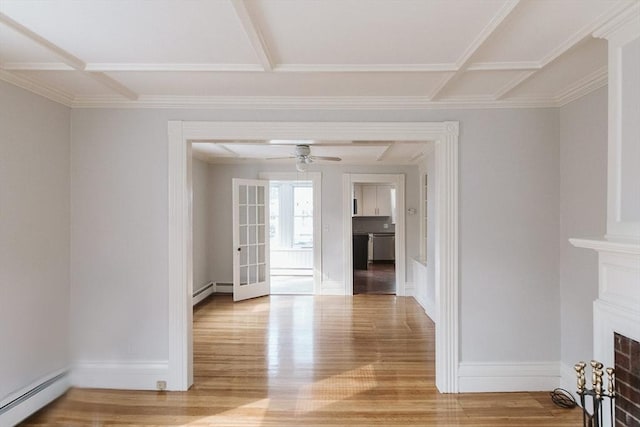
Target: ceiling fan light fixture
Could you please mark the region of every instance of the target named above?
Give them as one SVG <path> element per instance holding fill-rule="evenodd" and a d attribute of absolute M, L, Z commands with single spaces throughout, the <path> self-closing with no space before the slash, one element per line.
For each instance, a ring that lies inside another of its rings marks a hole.
<path fill-rule="evenodd" d="M 298 158 L 296 161 L 296 170 L 299 172 L 307 172 L 308 168 L 308 160 L 310 159 Z"/>

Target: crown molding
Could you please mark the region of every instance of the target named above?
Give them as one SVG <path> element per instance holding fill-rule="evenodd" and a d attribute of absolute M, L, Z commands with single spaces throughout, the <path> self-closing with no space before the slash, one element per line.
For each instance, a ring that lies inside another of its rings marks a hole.
<path fill-rule="evenodd" d="M 494 100 L 501 100 L 505 98 L 507 94 L 517 87 L 522 83 L 528 79 L 538 71 L 536 70 L 529 71 L 524 71 L 520 73 L 501 88 L 494 94 Z"/>
<path fill-rule="evenodd" d="M 593 31 L 593 37 L 607 39 L 618 30 L 626 25 L 631 20 L 640 18 L 640 3 L 636 2 L 622 10 L 615 16 Z"/>
<path fill-rule="evenodd" d="M 505 86 L 496 97 L 502 99 L 511 93 L 526 81 L 532 77 L 540 70 L 559 58 L 572 48 L 591 35 L 596 29 L 601 27 L 612 20 L 629 8 L 629 4 L 618 4 L 603 13 L 593 22 L 583 27 L 577 31 L 561 44 L 557 46 L 540 60 L 540 68 L 531 72 L 519 80 L 514 81 L 511 86 Z"/>
<path fill-rule="evenodd" d="M 414 96 L 386 96 L 382 97 L 370 96 L 322 97 L 280 97 L 276 96 L 258 97 L 251 96 L 233 97 L 218 97 L 164 96 L 142 96 L 134 102 L 120 97 L 81 97 L 73 100 L 72 107 L 77 108 L 131 108 L 222 109 L 279 110 L 291 110 L 295 109 L 314 110 L 404 110 L 459 109 L 508 108 L 545 108 L 558 106 L 553 98 L 504 100 L 495 100 L 490 97 L 469 97 L 433 102 L 426 97 Z"/>
<path fill-rule="evenodd" d="M 605 66 L 577 81 L 571 86 L 560 93 L 555 98 L 557 103 L 560 107 L 570 103 L 596 90 L 606 86 L 608 82 L 608 74 L 607 67 Z"/>
<path fill-rule="evenodd" d="M 11 84 L 36 94 L 44 97 L 52 101 L 59 103 L 68 107 L 72 107 L 74 97 L 72 95 L 27 77 L 2 69 L 0 69 L 0 80 L 4 81 Z"/>

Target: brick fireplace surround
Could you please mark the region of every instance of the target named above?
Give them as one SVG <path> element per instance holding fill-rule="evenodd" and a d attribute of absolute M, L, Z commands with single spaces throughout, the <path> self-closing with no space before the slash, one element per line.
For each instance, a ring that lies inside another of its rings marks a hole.
<path fill-rule="evenodd" d="M 616 427 L 640 427 L 640 342 L 631 339 L 615 332 L 614 337 L 616 381 Z"/>

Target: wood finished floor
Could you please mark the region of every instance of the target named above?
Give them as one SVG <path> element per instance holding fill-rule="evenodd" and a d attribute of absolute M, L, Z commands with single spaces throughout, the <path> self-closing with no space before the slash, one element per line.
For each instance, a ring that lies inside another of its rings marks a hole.
<path fill-rule="evenodd" d="M 354 269 L 354 278 L 353 280 L 354 294 L 396 294 L 395 275 L 395 265 L 392 263 L 368 263 L 368 268 L 365 270 Z"/>
<path fill-rule="evenodd" d="M 147 392 L 81 389 L 74 389 L 26 421 L 23 426 L 279 426 L 491 426 L 579 426 L 581 422 L 579 410 L 560 410 L 551 403 L 547 393 L 474 394 L 440 395 L 434 385 L 434 325 L 412 298 L 376 295 L 359 295 L 352 297 L 272 296 L 233 304 L 230 296 L 213 296 L 195 309 L 194 320 L 195 384 L 189 392 Z"/>

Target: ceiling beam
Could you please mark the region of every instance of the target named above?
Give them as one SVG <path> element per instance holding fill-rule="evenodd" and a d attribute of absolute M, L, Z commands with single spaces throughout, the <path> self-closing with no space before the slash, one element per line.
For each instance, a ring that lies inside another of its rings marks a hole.
<path fill-rule="evenodd" d="M 377 156 L 376 161 L 381 161 L 385 160 L 385 159 L 391 150 L 394 145 L 394 143 L 391 143 L 386 147 L 382 153 Z"/>
<path fill-rule="evenodd" d="M 240 157 L 238 153 L 229 148 L 228 146 L 223 143 L 217 143 L 217 145 L 232 156 L 237 158 Z"/>
<path fill-rule="evenodd" d="M 0 12 L 0 22 L 48 50 L 57 56 L 66 64 L 77 70 L 84 70 L 85 63 L 80 59 L 68 52 L 14 20 L 4 13 Z"/>
<path fill-rule="evenodd" d="M 495 33 L 498 28 L 503 24 L 516 8 L 521 0 L 512 0 L 505 3 L 484 29 L 480 33 L 472 43 L 465 51 L 461 57 L 457 62 L 457 70 L 446 77 L 436 89 L 431 93 L 430 100 L 438 100 L 446 90 L 462 76 L 469 66 L 473 57 L 486 43 Z"/>
<path fill-rule="evenodd" d="M 0 22 L 10 28 L 46 49 L 61 59 L 66 64 L 73 69 L 82 73 L 105 86 L 131 100 L 138 100 L 138 95 L 120 83 L 105 74 L 86 71 L 86 63 L 79 58 L 70 53 L 16 21 L 0 11 Z"/>
<path fill-rule="evenodd" d="M 243 29 L 247 36 L 265 72 L 266 71 L 273 71 L 273 65 L 267 45 L 257 25 L 253 21 L 248 11 L 247 6 L 244 0 L 230 0 Z"/>
<path fill-rule="evenodd" d="M 558 46 L 545 56 L 540 62 L 540 68 L 529 73 L 524 78 L 512 80 L 511 85 L 504 86 L 495 96 L 495 100 L 502 100 L 532 77 L 539 71 L 587 39 L 591 37 L 594 32 L 603 25 L 634 6 L 627 3 L 623 3 L 615 6 L 603 14 L 594 22 L 587 25 L 574 34 L 562 44 Z"/>

